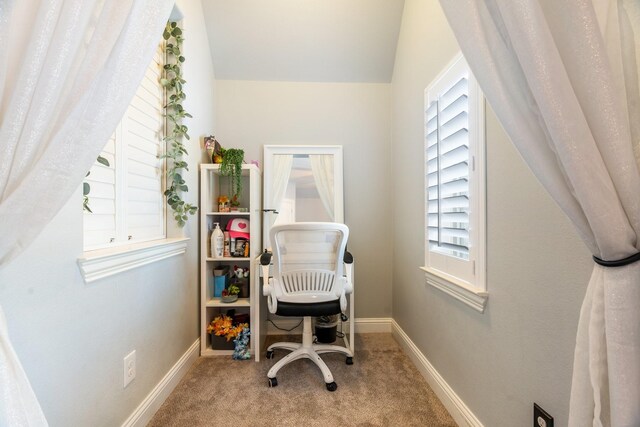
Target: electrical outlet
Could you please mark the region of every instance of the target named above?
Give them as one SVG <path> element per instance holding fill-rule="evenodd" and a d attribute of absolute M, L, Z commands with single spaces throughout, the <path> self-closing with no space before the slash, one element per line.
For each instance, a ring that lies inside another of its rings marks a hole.
<path fill-rule="evenodd" d="M 544 410 L 538 405 L 534 402 L 533 419 L 533 427 L 553 427 L 554 425 L 553 417 L 551 416 Z"/>
<path fill-rule="evenodd" d="M 129 384 L 136 376 L 136 352 L 135 350 L 130 353 L 124 358 L 124 388 L 126 388 Z"/>

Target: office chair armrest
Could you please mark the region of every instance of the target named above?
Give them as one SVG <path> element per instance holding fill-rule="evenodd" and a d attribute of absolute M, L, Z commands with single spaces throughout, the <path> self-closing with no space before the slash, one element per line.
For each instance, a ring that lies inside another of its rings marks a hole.
<path fill-rule="evenodd" d="M 344 264 L 344 271 L 345 275 L 339 297 L 340 301 L 341 310 L 344 314 L 347 308 L 347 304 L 346 295 L 353 293 L 353 263 L 354 259 L 351 253 L 346 250 L 343 258 Z"/>
<path fill-rule="evenodd" d="M 265 249 L 260 258 L 260 262 L 262 266 L 268 266 L 270 265 L 273 254 Z"/>
<path fill-rule="evenodd" d="M 353 290 L 353 274 L 354 260 L 353 256 L 349 251 L 345 251 L 344 257 L 346 281 L 344 287 L 346 294 L 350 294 Z"/>
<path fill-rule="evenodd" d="M 263 295 L 266 296 L 270 295 L 272 291 L 272 287 L 269 284 L 269 270 L 272 257 L 272 253 L 265 249 L 260 258 L 260 262 L 262 270 L 263 290 Z"/>
<path fill-rule="evenodd" d="M 270 313 L 276 313 L 278 305 L 278 300 L 276 296 L 277 292 L 275 286 L 271 284 L 272 280 L 276 280 L 268 278 L 268 266 L 262 266 L 263 270 L 263 295 L 267 297 L 267 306 Z"/>
<path fill-rule="evenodd" d="M 262 270 L 263 290 L 263 296 L 267 296 L 271 294 L 273 290 L 272 286 L 269 283 L 269 266 L 267 265 L 263 265 L 261 266 Z"/>
<path fill-rule="evenodd" d="M 260 262 L 262 270 L 263 286 L 263 295 L 267 297 L 267 303 L 269 312 L 274 313 L 277 311 L 277 306 L 276 289 L 270 283 L 269 271 L 272 257 L 272 253 L 265 249 L 260 258 Z"/>

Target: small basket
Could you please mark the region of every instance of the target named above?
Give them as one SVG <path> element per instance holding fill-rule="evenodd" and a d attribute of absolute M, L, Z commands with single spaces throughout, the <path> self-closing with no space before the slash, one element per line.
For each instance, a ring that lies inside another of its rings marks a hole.
<path fill-rule="evenodd" d="M 238 286 L 240 290 L 240 292 L 238 296 L 240 298 L 249 298 L 250 296 L 249 285 L 249 279 L 247 278 L 235 278 L 237 279 L 232 279 L 231 284 L 234 285 Z"/>
<path fill-rule="evenodd" d="M 215 334 L 211 334 L 211 346 L 213 350 L 234 350 L 235 345 L 233 340 L 227 341 L 225 336 L 216 336 Z"/>

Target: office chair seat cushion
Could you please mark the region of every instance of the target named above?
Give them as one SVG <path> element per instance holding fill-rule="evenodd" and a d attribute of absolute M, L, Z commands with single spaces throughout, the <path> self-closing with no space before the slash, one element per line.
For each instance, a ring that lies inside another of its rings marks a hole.
<path fill-rule="evenodd" d="M 336 299 L 337 300 L 318 303 L 293 303 L 281 301 L 278 302 L 276 314 L 282 316 L 310 316 L 314 317 L 337 314 L 341 313 L 340 300 Z"/>

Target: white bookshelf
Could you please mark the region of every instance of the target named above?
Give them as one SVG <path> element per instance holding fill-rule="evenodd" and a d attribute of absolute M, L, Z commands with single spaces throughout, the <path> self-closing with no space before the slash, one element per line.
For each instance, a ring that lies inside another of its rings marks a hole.
<path fill-rule="evenodd" d="M 213 347 L 210 336 L 207 332 L 207 326 L 217 315 L 226 314 L 228 310 L 235 309 L 236 313 L 245 313 L 249 314 L 251 332 L 250 349 L 252 357 L 258 362 L 266 333 L 265 313 L 261 313 L 259 273 L 255 260 L 260 254 L 262 246 L 261 238 L 262 210 L 262 197 L 261 174 L 257 166 L 250 164 L 243 165 L 242 175 L 243 187 L 240 208 L 247 208 L 247 212 L 218 212 L 217 198 L 221 195 L 231 197 L 228 177 L 220 175 L 219 164 L 201 164 L 200 169 L 200 245 L 201 297 L 200 302 L 201 356 L 231 355 L 232 350 L 224 350 Z M 211 257 L 210 248 L 210 233 L 214 223 L 218 222 L 223 230 L 232 218 L 244 218 L 250 221 L 249 257 L 227 257 L 216 259 Z M 214 297 L 214 267 L 227 265 L 232 269 L 234 265 L 250 270 L 249 281 L 249 296 L 230 303 L 222 302 L 220 298 Z"/>

